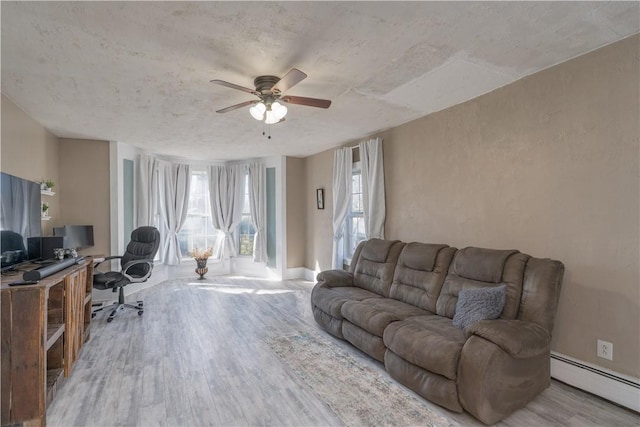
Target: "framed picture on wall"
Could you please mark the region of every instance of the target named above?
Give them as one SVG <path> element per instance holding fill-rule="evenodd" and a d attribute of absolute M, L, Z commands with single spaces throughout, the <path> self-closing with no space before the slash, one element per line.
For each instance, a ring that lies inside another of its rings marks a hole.
<path fill-rule="evenodd" d="M 317 209 L 324 209 L 324 190 L 321 188 L 316 190 L 317 200 Z"/>

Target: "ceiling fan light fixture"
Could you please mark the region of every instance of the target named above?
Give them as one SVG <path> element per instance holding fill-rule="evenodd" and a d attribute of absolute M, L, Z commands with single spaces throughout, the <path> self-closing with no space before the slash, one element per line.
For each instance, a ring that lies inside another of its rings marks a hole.
<path fill-rule="evenodd" d="M 278 123 L 280 119 L 278 118 L 273 110 L 267 110 L 265 120 L 264 119 L 265 124 L 273 124 Z"/>
<path fill-rule="evenodd" d="M 276 101 L 274 101 L 271 105 L 271 110 L 275 116 L 278 121 L 285 117 L 287 113 L 287 107 Z"/>
<path fill-rule="evenodd" d="M 282 93 L 296 85 L 308 76 L 294 67 L 281 78 L 270 75 L 265 75 L 259 76 L 254 79 L 255 90 L 221 80 L 217 79 L 211 80 L 211 82 L 220 85 L 252 94 L 258 97 L 260 100 L 247 101 L 230 106 L 216 111 L 218 113 L 225 113 L 250 106 L 249 112 L 253 118 L 268 125 L 282 122 L 287 114 L 288 109 L 282 102 L 320 108 L 328 108 L 331 104 L 330 100 L 287 95 L 282 97 Z"/>
<path fill-rule="evenodd" d="M 263 102 L 259 102 L 250 108 L 250 113 L 253 118 L 260 121 L 264 120 L 265 116 L 265 111 L 267 110 L 266 106 Z"/>

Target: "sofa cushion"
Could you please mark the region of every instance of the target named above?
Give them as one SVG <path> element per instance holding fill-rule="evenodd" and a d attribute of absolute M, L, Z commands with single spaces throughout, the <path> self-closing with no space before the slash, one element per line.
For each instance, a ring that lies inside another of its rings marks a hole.
<path fill-rule="evenodd" d="M 518 252 L 517 250 L 498 250 L 472 247 L 469 247 L 458 250 L 454 259 L 451 272 L 465 278 L 478 281 L 490 283 L 500 283 L 502 279 L 505 262 L 508 257 Z"/>
<path fill-rule="evenodd" d="M 463 331 L 453 325 L 451 319 L 435 315 L 425 315 L 427 316 L 412 317 L 408 319 L 390 324 L 385 330 L 383 336 L 383 341 L 386 347 L 405 360 L 428 371 L 441 375 L 452 380 L 456 380 L 458 362 L 465 339 L 465 335 Z"/>
<path fill-rule="evenodd" d="M 344 319 L 358 326 L 362 329 L 381 338 L 385 329 L 390 323 L 408 318 L 408 317 L 425 315 L 430 313 L 411 305 L 391 299 L 385 298 L 375 298 L 359 301 L 348 301 L 342 305 L 341 314 Z"/>
<path fill-rule="evenodd" d="M 348 301 L 356 301 L 373 298 L 381 298 L 380 296 L 366 290 L 356 287 L 336 287 L 332 288 L 316 286 L 312 292 L 312 304 L 324 312 L 338 319 L 342 319 L 341 311 L 342 305 Z"/>
<path fill-rule="evenodd" d="M 390 297 L 432 312 L 436 311 L 436 302 L 454 254 L 456 249 L 445 245 L 416 243 L 408 243 L 403 249 L 399 257 L 390 291 Z"/>
<path fill-rule="evenodd" d="M 501 275 L 502 279 L 500 283 L 506 285 L 506 299 L 504 308 L 500 318 L 511 320 L 517 318 L 519 309 L 523 286 L 524 272 L 529 256 L 515 251 L 503 251 L 485 250 L 469 251 L 469 249 L 481 249 L 479 248 L 466 248 L 456 253 L 449 272 L 446 277 L 436 304 L 436 314 L 450 318 L 454 318 L 459 292 L 463 289 L 490 287 L 495 287 L 494 279 L 484 274 L 484 278 L 492 281 L 482 281 L 465 277 L 459 274 L 474 275 L 469 273 L 473 268 L 462 267 L 462 261 L 472 262 L 479 254 L 486 254 L 488 258 L 493 258 L 494 262 L 506 255 Z M 482 274 L 475 274 L 475 277 L 483 277 Z M 473 256 L 468 257 L 469 253 Z"/>
<path fill-rule="evenodd" d="M 464 289 L 459 292 L 455 314 L 453 318 L 453 325 L 460 328 L 465 328 L 470 325 L 479 321 L 484 320 L 497 319 L 503 311 L 505 300 L 505 285 L 495 287 L 472 289 Z"/>
<path fill-rule="evenodd" d="M 398 241 L 389 241 L 378 239 L 371 239 L 359 244 L 360 254 L 356 260 L 354 256 L 355 267 L 353 267 L 353 281 L 354 285 L 375 293 L 381 296 L 388 297 L 390 288 L 398 257 L 405 243 Z"/>
<path fill-rule="evenodd" d="M 440 244 L 427 244 L 415 242 L 406 244 L 400 256 L 399 263 L 411 269 L 429 272 L 433 271 L 438 254 L 441 249 L 448 247 L 448 245 Z"/>
<path fill-rule="evenodd" d="M 369 239 L 363 247 L 361 254 L 361 258 L 378 263 L 384 263 L 387 259 L 391 248 L 396 241 L 392 241 L 379 239 Z"/>

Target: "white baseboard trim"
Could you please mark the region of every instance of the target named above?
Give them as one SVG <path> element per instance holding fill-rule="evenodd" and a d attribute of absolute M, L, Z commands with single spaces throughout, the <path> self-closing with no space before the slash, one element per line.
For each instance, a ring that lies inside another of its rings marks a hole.
<path fill-rule="evenodd" d="M 318 271 L 310 270 L 312 269 L 305 268 L 305 279 L 312 282 L 316 282 L 316 277 L 318 273 Z"/>
<path fill-rule="evenodd" d="M 304 267 L 298 267 L 296 268 L 290 268 L 286 269 L 284 280 L 293 279 L 302 279 L 308 281 L 315 282 L 316 273 L 314 271 Z"/>
<path fill-rule="evenodd" d="M 296 268 L 287 268 L 284 275 L 283 280 L 296 279 L 300 279 L 304 278 L 304 268 L 302 267 L 298 267 Z"/>
<path fill-rule="evenodd" d="M 640 379 L 615 372 L 553 351 L 551 357 L 551 376 L 560 381 L 580 389 L 584 390 L 640 413 Z"/>

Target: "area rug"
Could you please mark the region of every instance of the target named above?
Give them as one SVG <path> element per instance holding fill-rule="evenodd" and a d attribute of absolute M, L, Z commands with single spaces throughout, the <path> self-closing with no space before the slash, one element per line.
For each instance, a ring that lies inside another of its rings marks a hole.
<path fill-rule="evenodd" d="M 453 426 L 458 425 L 431 410 L 425 401 L 400 386 L 383 372 L 379 372 L 357 360 L 346 351 L 328 339 L 315 333 L 301 333 L 297 335 L 280 337 L 269 340 L 269 345 L 291 370 L 309 385 L 317 396 L 328 405 L 347 426 Z"/>

